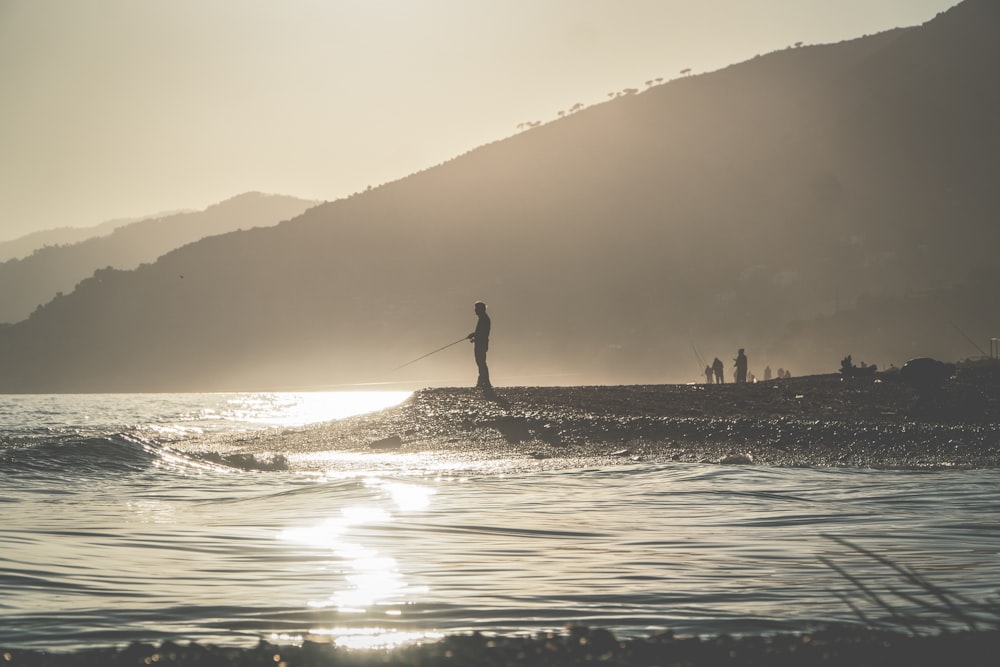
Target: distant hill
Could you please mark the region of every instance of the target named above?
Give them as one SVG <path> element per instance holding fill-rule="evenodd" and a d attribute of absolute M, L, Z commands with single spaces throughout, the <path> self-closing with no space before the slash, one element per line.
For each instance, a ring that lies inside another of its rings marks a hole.
<path fill-rule="evenodd" d="M 470 346 L 460 345 L 402 369 L 396 367 L 473 330 L 473 301 L 486 300 L 493 318 L 490 365 L 497 384 L 559 384 L 699 381 L 705 363 L 718 355 L 730 373 L 737 348 L 745 348 L 758 378 L 765 364 L 799 374 L 836 371 L 843 356 L 883 366 L 922 354 L 955 360 L 975 352 L 967 342 L 1000 334 L 1000 272 L 996 249 L 1000 240 L 1000 135 L 994 128 L 1000 113 L 1000 2 L 968 0 L 923 25 L 835 44 L 785 49 L 706 75 L 687 77 L 600 104 L 347 199 L 320 205 L 280 225 L 219 235 L 179 248 L 134 271 L 101 270 L 18 324 L 0 329 L 0 389 L 7 391 L 195 390 L 329 387 L 343 383 L 404 381 L 416 384 L 472 384 L 476 376 Z"/>
<path fill-rule="evenodd" d="M 244 228 L 271 225 L 298 215 L 317 203 L 284 196 L 248 193 L 210 207 L 203 211 L 174 213 L 152 218 L 127 221 L 114 221 L 88 229 L 63 229 L 35 234 L 18 241 L 22 243 L 45 241 L 26 257 L 0 262 L 0 322 L 13 322 L 25 319 L 36 308 L 52 299 L 58 293 L 71 291 L 78 282 L 100 268 L 134 269 L 143 263 L 151 262 L 167 251 L 205 237 Z"/>
<path fill-rule="evenodd" d="M 108 221 L 91 227 L 64 227 L 34 232 L 18 238 L 0 242 L 0 262 L 27 257 L 36 251 L 47 246 L 68 245 L 111 233 L 115 229 L 123 225 L 140 221 L 145 218 L 132 218 Z"/>

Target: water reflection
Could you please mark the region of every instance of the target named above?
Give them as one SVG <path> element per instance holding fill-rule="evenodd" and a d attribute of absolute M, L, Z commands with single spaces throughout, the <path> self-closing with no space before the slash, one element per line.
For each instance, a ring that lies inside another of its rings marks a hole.
<path fill-rule="evenodd" d="M 431 496 L 436 492 L 434 488 L 414 484 L 376 479 L 372 481 L 373 485 L 380 487 L 387 492 L 400 511 L 408 512 L 425 510 L 429 508 Z"/>
<path fill-rule="evenodd" d="M 252 393 L 235 395 L 227 401 L 227 407 L 219 414 L 203 413 L 203 419 L 217 418 L 232 421 L 270 426 L 293 427 L 322 422 L 380 410 L 400 403 L 412 394 L 408 391 L 336 391 L 332 392 L 294 392 Z"/>
<path fill-rule="evenodd" d="M 338 627 L 311 631 L 309 639 L 315 641 L 324 640 L 331 641 L 341 647 L 358 650 L 363 649 L 389 649 L 423 640 L 432 641 L 442 639 L 445 635 L 439 632 L 422 632 L 391 630 L 375 627 L 354 628 Z"/>
<path fill-rule="evenodd" d="M 341 613 L 363 613 L 373 606 L 396 603 L 401 604 L 405 601 L 400 599 L 406 590 L 406 585 L 398 571 L 395 559 L 380 555 L 378 551 L 362 547 L 356 544 L 347 544 L 344 549 L 336 550 L 336 555 L 346 560 L 352 573 L 345 576 L 347 584 L 352 587 L 335 592 L 328 601 L 311 602 L 309 606 L 320 607 L 332 605 Z"/>
<path fill-rule="evenodd" d="M 286 542 L 329 551 L 331 558 L 324 569 L 336 574 L 326 583 L 334 588 L 327 597 L 307 601 L 309 608 L 335 610 L 338 615 L 355 615 L 368 621 L 379 616 L 394 618 L 402 616 L 402 607 L 427 591 L 426 587 L 414 587 L 407 582 L 394 557 L 364 543 L 363 536 L 378 534 L 370 529 L 394 521 L 393 515 L 376 503 L 391 502 L 399 512 L 413 512 L 427 509 L 436 490 L 425 486 L 368 476 L 362 484 L 377 494 L 372 504 L 356 504 L 341 508 L 338 514 L 314 525 L 289 528 L 279 534 L 279 539 Z M 310 631 L 310 638 L 323 638 L 335 641 L 339 645 L 354 648 L 385 648 L 437 635 L 432 633 L 400 631 L 376 626 L 363 628 L 339 627 L 317 628 Z"/>

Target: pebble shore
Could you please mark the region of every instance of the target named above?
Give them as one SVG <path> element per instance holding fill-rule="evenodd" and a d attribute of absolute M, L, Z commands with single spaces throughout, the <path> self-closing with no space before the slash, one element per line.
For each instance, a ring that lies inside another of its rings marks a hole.
<path fill-rule="evenodd" d="M 205 443 L 207 448 L 250 460 L 327 451 L 362 453 L 426 453 L 470 459 L 504 459 L 524 462 L 526 468 L 668 462 L 912 469 L 1000 467 L 1000 373 L 962 373 L 933 396 L 923 396 L 892 376 L 845 381 L 835 374 L 735 385 L 649 385 L 550 387 L 500 387 L 490 392 L 469 388 L 420 389 L 402 405 L 379 412 L 315 426 L 218 443 Z"/>
<path fill-rule="evenodd" d="M 437 642 L 380 651 L 351 651 L 326 644 L 306 642 L 300 646 L 276 646 L 263 641 L 254 648 L 242 649 L 193 644 L 134 644 L 121 649 L 102 649 L 66 654 L 0 649 L 0 663 L 12 667 L 144 667 L 148 665 L 196 665 L 200 667 L 314 667 L 329 666 L 356 667 L 378 665 L 389 667 L 536 667 L 559 667 L 588 664 L 614 665 L 622 667 L 716 667 L 821 665 L 835 667 L 884 667 L 891 665 L 938 667 L 950 665 L 993 667 L 1000 644 L 1000 631 L 961 632 L 931 636 L 913 636 L 897 632 L 851 629 L 823 630 L 807 634 L 749 637 L 679 638 L 667 633 L 645 639 L 619 640 L 606 630 L 576 626 L 561 634 L 544 633 L 534 637 L 488 637 L 480 634 L 453 636 Z"/>

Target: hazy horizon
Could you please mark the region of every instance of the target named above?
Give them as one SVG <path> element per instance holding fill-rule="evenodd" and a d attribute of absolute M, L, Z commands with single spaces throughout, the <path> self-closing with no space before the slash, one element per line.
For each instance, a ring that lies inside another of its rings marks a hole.
<path fill-rule="evenodd" d="M 727 0 L 689 6 L 681 0 L 632 2 L 626 10 L 598 0 L 472 4 L 451 0 L 313 3 L 304 1 L 251 6 L 235 1 L 148 3 L 103 0 L 87 3 L 5 0 L 0 5 L 0 82 L 7 94 L 0 115 L 0 131 L 5 149 L 0 165 L 0 241 L 51 228 L 88 226 L 167 210 L 203 208 L 248 190 L 332 200 L 432 166 L 483 144 L 515 134 L 519 123 L 552 120 L 575 104 L 594 105 L 625 88 L 643 89 L 647 80 L 676 78 L 682 70 L 711 71 L 798 43 L 827 43 L 926 22 L 957 0 L 886 0 L 878 3 L 775 0 L 750 4 Z"/>

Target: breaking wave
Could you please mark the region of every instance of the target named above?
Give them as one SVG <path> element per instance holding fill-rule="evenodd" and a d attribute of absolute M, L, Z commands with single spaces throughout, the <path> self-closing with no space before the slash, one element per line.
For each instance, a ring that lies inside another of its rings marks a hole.
<path fill-rule="evenodd" d="M 249 454 L 190 453 L 180 451 L 165 443 L 132 431 L 104 434 L 74 433 L 45 438 L 27 438 L 15 443 L 6 442 L 0 445 L 0 473 L 15 475 L 41 475 L 75 477 L 112 476 L 146 471 L 152 468 L 170 468 L 176 471 L 193 470 L 282 470 L 287 468 L 287 462 L 281 457 L 259 457 Z"/>

